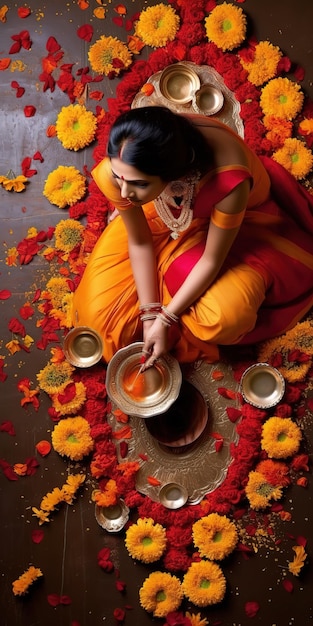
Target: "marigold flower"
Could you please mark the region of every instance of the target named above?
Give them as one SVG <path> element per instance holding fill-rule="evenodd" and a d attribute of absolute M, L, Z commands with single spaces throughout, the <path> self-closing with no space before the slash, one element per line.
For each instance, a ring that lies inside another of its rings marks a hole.
<path fill-rule="evenodd" d="M 296 138 L 287 138 L 282 147 L 275 152 L 272 157 L 275 161 L 279 163 L 293 175 L 297 179 L 303 179 L 309 173 L 313 166 L 313 152 L 305 146 L 304 142 Z"/>
<path fill-rule="evenodd" d="M 184 576 L 182 584 L 182 589 L 184 594 L 194 605 L 203 607 L 220 602 L 224 597 L 226 589 L 226 579 L 221 569 L 217 564 L 210 561 L 202 560 L 198 562 L 193 562 Z"/>
<path fill-rule="evenodd" d="M 307 555 L 303 546 L 301 546 L 297 545 L 292 548 L 294 551 L 296 556 L 294 557 L 293 561 L 289 562 L 288 567 L 289 572 L 296 576 L 298 576 L 305 562 L 306 557 Z"/>
<path fill-rule="evenodd" d="M 92 491 L 92 500 L 100 507 L 108 507 L 116 504 L 118 496 L 118 490 L 117 485 L 115 480 L 109 479 L 106 484 L 104 489 L 100 490 L 99 489 Z"/>
<path fill-rule="evenodd" d="M 132 558 L 137 559 L 145 563 L 150 563 L 158 560 L 162 555 L 166 546 L 166 533 L 165 528 L 159 524 L 154 522 L 152 518 L 139 518 L 136 524 L 132 524 L 128 529 L 126 533 L 125 544 L 128 551 Z"/>
<path fill-rule="evenodd" d="M 49 394 L 60 393 L 66 386 L 71 380 L 71 376 L 75 369 L 71 364 L 66 361 L 61 362 L 63 363 L 49 363 L 37 374 L 37 378 L 39 386 L 44 391 Z"/>
<path fill-rule="evenodd" d="M 39 578 L 44 575 L 40 569 L 33 566 L 30 566 L 19 578 L 12 583 L 13 594 L 16 596 L 19 595 L 25 595 L 28 591 L 30 586 Z"/>
<path fill-rule="evenodd" d="M 206 33 L 209 40 L 216 44 L 220 48 L 224 51 L 236 49 L 243 42 L 246 36 L 246 17 L 243 11 L 240 7 L 233 6 L 226 2 L 224 2 L 213 9 L 210 14 L 205 20 Z"/>
<path fill-rule="evenodd" d="M 292 120 L 298 114 L 302 107 L 304 99 L 304 95 L 299 84 L 293 82 L 287 78 L 278 77 L 271 80 L 261 89 L 260 105 L 265 115 L 273 115 L 281 119 Z"/>
<path fill-rule="evenodd" d="M 275 77 L 278 64 L 282 56 L 282 53 L 278 47 L 273 45 L 267 41 L 260 41 L 256 46 L 253 52 L 253 59 L 248 61 L 241 56 L 240 59 L 242 65 L 248 72 L 248 80 L 255 85 L 260 86 L 269 80 Z"/>
<path fill-rule="evenodd" d="M 258 510 L 266 508 L 270 503 L 271 499 L 278 500 L 282 497 L 282 488 L 279 486 L 275 486 L 267 481 L 266 477 L 259 471 L 251 471 L 249 474 L 248 482 L 245 489 L 247 498 L 252 509 Z"/>
<path fill-rule="evenodd" d="M 149 612 L 152 612 L 155 617 L 164 617 L 170 612 L 177 610 L 181 603 L 183 596 L 182 587 L 180 581 L 177 577 L 167 573 L 157 571 L 151 573 L 145 580 L 139 592 L 140 603 L 143 608 Z"/>
<path fill-rule="evenodd" d="M 82 242 L 82 234 L 84 230 L 84 227 L 81 223 L 74 219 L 65 219 L 67 220 L 62 220 L 56 225 L 54 233 L 55 237 L 55 247 L 59 250 L 66 252 L 70 252 L 77 246 Z"/>
<path fill-rule="evenodd" d="M 59 394 L 53 394 L 51 398 L 52 400 L 52 405 L 54 408 L 61 416 L 66 415 L 73 415 L 77 413 L 81 408 L 86 400 L 86 388 L 83 382 L 79 381 L 74 383 L 70 383 L 71 386 L 73 386 L 73 393 L 67 399 L 65 395 L 66 389 Z"/>
<path fill-rule="evenodd" d="M 274 461 L 270 459 L 266 459 L 258 463 L 256 467 L 256 471 L 261 473 L 266 479 L 270 484 L 284 487 L 290 484 L 289 469 L 287 464 L 279 461 Z"/>
<path fill-rule="evenodd" d="M 51 203 L 61 208 L 71 206 L 81 199 L 85 195 L 86 189 L 86 178 L 73 166 L 63 166 L 61 165 L 51 172 L 46 179 L 43 194 Z"/>
<path fill-rule="evenodd" d="M 270 458 L 286 458 L 293 455 L 298 451 L 302 437 L 300 428 L 289 418 L 282 418 L 274 416 L 266 421 L 263 425 L 262 430 L 261 445 L 263 450 L 265 450 Z"/>
<path fill-rule="evenodd" d="M 179 27 L 180 19 L 175 10 L 171 7 L 162 3 L 149 7 L 142 11 L 141 12 L 138 20 L 135 25 L 135 34 L 147 45 L 156 48 L 166 46 L 167 43 L 174 40 Z"/>
<path fill-rule="evenodd" d="M 97 119 L 93 112 L 87 110 L 85 106 L 78 104 L 73 104 L 62 108 L 57 117 L 56 124 L 56 132 L 57 136 L 64 148 L 76 151 L 81 149 L 87 146 L 94 140 L 97 126 Z"/>
<path fill-rule="evenodd" d="M 47 291 L 43 292 L 42 296 L 49 300 L 52 304 L 56 308 L 62 307 L 63 300 L 66 295 L 70 292 L 70 289 L 66 278 L 61 276 L 53 276 L 46 284 Z"/>
<path fill-rule="evenodd" d="M 56 425 L 52 433 L 52 444 L 55 450 L 62 456 L 66 456 L 75 461 L 81 460 L 83 457 L 90 453 L 94 446 L 94 442 L 90 434 L 90 427 L 88 422 L 82 416 L 75 416 L 77 417 L 63 419 Z"/>
<path fill-rule="evenodd" d="M 209 624 L 206 618 L 202 618 L 200 613 L 194 614 L 191 613 L 187 611 L 186 613 L 186 617 L 190 620 L 191 626 L 206 626 Z"/>
<path fill-rule="evenodd" d="M 201 518 L 194 523 L 192 531 L 194 543 L 198 549 L 201 557 L 205 557 L 214 560 L 221 560 L 231 553 L 234 549 L 238 540 L 236 528 L 234 524 L 225 516 L 220 515 L 216 513 L 211 514 Z"/>
<path fill-rule="evenodd" d="M 19 193 L 19 192 L 23 191 L 26 187 L 26 183 L 28 182 L 28 178 L 26 176 L 22 175 L 17 175 L 19 176 L 14 176 L 11 178 L 7 176 L 0 176 L 0 183 L 6 191 L 12 191 L 12 190 Z"/>
<path fill-rule="evenodd" d="M 89 49 L 88 56 L 92 69 L 100 74 L 108 75 L 112 73 L 117 76 L 122 69 L 126 69 L 132 63 L 132 55 L 129 49 L 120 41 L 116 37 L 106 36 L 102 35 Z"/>

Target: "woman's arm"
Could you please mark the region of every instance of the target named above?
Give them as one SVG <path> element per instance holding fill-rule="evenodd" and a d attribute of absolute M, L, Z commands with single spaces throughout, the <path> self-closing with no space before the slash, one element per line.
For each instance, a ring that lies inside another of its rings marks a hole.
<path fill-rule="evenodd" d="M 177 315 L 179 315 L 199 298 L 211 285 L 220 271 L 241 226 L 229 229 L 221 228 L 215 225 L 211 220 L 207 237 L 204 253 L 189 274 L 180 288 L 167 306 L 168 310 Z M 229 195 L 216 205 L 216 208 L 223 213 L 234 215 L 239 213 L 246 208 L 250 187 L 250 182 L 246 179 L 236 187 Z"/>

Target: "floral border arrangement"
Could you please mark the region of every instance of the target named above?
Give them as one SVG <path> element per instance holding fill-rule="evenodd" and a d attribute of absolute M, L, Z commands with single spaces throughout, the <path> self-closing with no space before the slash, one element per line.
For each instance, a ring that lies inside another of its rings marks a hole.
<path fill-rule="evenodd" d="M 38 254 L 49 263 L 50 277 L 43 290 L 38 290 L 20 310 L 21 320 L 12 317 L 8 326 L 14 337 L 6 345 L 9 353 L 30 352 L 34 341 L 26 332 L 25 322 L 38 310 L 42 335 L 35 345 L 40 349 L 52 349 L 49 363 L 38 373 L 36 384 L 25 378 L 18 383 L 22 406 L 31 405 L 39 411 L 41 390 L 51 398 L 50 416 L 55 425 L 50 442 L 45 440 L 36 443 L 36 452 L 43 457 L 52 449 L 73 462 L 90 459 L 90 473 L 94 483 L 93 500 L 99 507 L 110 507 L 121 497 L 137 519 L 126 528 L 125 545 L 131 557 L 144 563 L 156 563 L 159 569 L 150 574 L 140 590 L 139 600 L 143 608 L 155 616 L 165 618 L 168 625 L 203 626 L 209 622 L 198 613 L 180 612 L 184 596 L 196 607 L 203 608 L 223 601 L 227 583 L 220 564 L 235 548 L 249 556 L 249 543 L 240 542 L 239 525 L 245 511 L 265 511 L 285 520 L 289 515 L 279 501 L 292 481 L 305 488 L 309 469 L 301 425 L 306 403 L 306 386 L 312 371 L 313 342 L 311 321 L 303 322 L 283 337 L 261 345 L 258 356 L 280 369 L 286 379 L 286 392 L 282 402 L 271 412 L 250 407 L 238 394 L 239 409 L 227 408 L 228 418 L 237 423 L 238 443 L 232 446 L 233 461 L 222 485 L 205 497 L 199 505 L 171 511 L 136 491 L 136 474 L 146 459 L 144 450 L 136 462 L 127 462 L 128 443 L 132 434 L 127 415 L 117 410 L 114 415 L 118 426 L 114 431 L 104 417 L 111 409 L 106 392 L 104 367 L 97 365 L 88 370 L 77 370 L 66 361 L 60 342 L 70 327 L 70 308 L 73 293 L 83 272 L 88 255 L 106 224 L 108 215 L 113 208 L 101 194 L 87 171 L 82 174 L 74 167 L 60 166 L 49 174 L 42 194 L 60 209 L 68 209 L 69 216 L 44 233 L 32 228 L 17 247 L 7 251 L 8 266 L 28 264 Z M 170 64 L 184 60 L 211 66 L 219 73 L 240 103 L 246 141 L 255 152 L 275 158 L 310 190 L 309 176 L 313 165 L 313 105 L 303 93 L 299 84 L 286 76 L 292 69 L 291 61 L 269 42 L 246 41 L 246 16 L 241 8 L 226 2 L 174 0 L 145 9 L 128 21 L 125 5 L 117 5 L 115 23 L 135 30 L 124 45 L 116 38 L 102 36 L 90 46 L 88 56 L 94 75 L 83 67 L 75 80 L 69 67 L 62 66 L 63 51 L 54 37 L 49 38 L 41 76 L 43 90 L 53 90 L 56 85 L 68 95 L 71 105 L 62 108 L 55 123 L 47 129 L 47 136 L 59 140 L 65 149 L 77 151 L 94 142 L 93 156 L 95 164 L 104 157 L 109 130 L 117 115 L 128 109 L 139 90 L 151 96 L 150 76 Z M 84 473 L 69 474 L 65 484 L 44 495 L 40 503 L 31 510 L 41 528 L 63 503 L 72 504 L 85 478 Z M 17 176 L 12 171 L 0 177 L 0 183 L 6 191 L 23 192 L 36 172 L 32 167 L 32 160 L 44 161 L 40 152 L 21 161 L 22 174 Z M 115 97 L 107 101 L 107 112 L 98 104 L 95 114 L 86 109 L 86 92 L 92 100 L 101 101 L 101 92 L 91 88 L 105 77 L 112 79 L 121 75 Z M 306 561 L 305 540 L 302 536 L 293 548 L 296 557 L 287 564 L 283 583 L 287 591 L 292 591 L 293 584 L 286 574 L 299 575 Z M 1 460 L 1 467 L 9 481 L 33 474 L 38 466 L 37 458 L 33 457 L 13 466 Z M 30 566 L 13 584 L 13 595 L 24 596 L 32 584 L 43 575 L 41 569 Z M 15 36 L 9 55 L 31 47 L 30 35 L 26 30 Z M 109 549 L 105 548 L 98 553 L 98 565 L 108 572 L 115 570 Z M 93 36 L 93 26 L 86 24 L 78 29 L 78 36 L 90 43 Z M 70 603 L 70 597 L 51 594 L 47 599 L 52 606 Z M 146 45 L 154 48 L 147 61 L 133 59 Z M 250 601 L 246 603 L 246 614 L 252 618 L 259 610 L 257 603 Z M 233 400 L 233 391 L 224 387 L 221 374 L 219 394 Z M 234 376 L 238 381 L 248 363 L 234 364 Z M 0 429 L 14 436 L 14 425 L 7 420 Z M 116 609 L 114 619 L 121 624 L 125 618 L 125 609 Z M 5 359 L 0 357 L 0 381 L 5 382 Z M 17 97 L 23 97 L 23 88 L 15 81 L 11 81 Z M 38 543 L 42 537 L 41 529 L 33 530 L 32 539 Z M 26 117 L 35 115 L 36 109 L 30 105 L 23 110 Z M 0 60 L 1 70 L 7 69 L 12 62 L 9 58 Z M 216 454 L 222 449 L 223 443 L 216 433 Z M 300 67 L 293 72 L 297 81 L 304 77 Z M 117 588 L 122 592 L 126 585 L 117 576 Z M 10 297 L 10 290 L 1 290 L 1 299 Z M 103 17 L 104 8 L 100 6 L 94 17 Z M 7 12 L 1 7 L 0 20 L 5 21 Z M 61 68 L 58 80 L 52 75 L 55 68 Z M 25 19 L 29 13 L 20 9 L 20 18 Z"/>

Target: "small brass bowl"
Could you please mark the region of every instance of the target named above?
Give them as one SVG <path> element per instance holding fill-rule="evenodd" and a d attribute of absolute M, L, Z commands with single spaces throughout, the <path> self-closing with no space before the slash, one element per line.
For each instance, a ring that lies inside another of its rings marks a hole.
<path fill-rule="evenodd" d="M 185 487 L 173 482 L 165 484 L 161 487 L 159 494 L 159 500 L 165 507 L 173 510 L 182 507 L 187 501 L 188 497 L 188 493 Z"/>
<path fill-rule="evenodd" d="M 119 499 L 115 505 L 105 507 L 95 506 L 95 516 L 98 523 L 104 529 L 109 532 L 118 532 L 122 530 L 129 518 L 129 509 L 123 500 Z"/>
<path fill-rule="evenodd" d="M 72 329 L 66 336 L 63 345 L 63 349 L 67 360 L 73 365 L 77 367 L 84 368 L 90 367 L 99 362 L 102 357 L 103 351 L 103 344 L 101 336 L 96 331 L 89 327 L 83 326 L 79 326 Z"/>
<path fill-rule="evenodd" d="M 200 113 L 210 116 L 214 115 L 222 109 L 224 101 L 224 97 L 222 92 L 218 88 L 213 85 L 209 84 L 204 84 L 200 89 L 196 91 L 194 99 L 194 108 Z"/>
<path fill-rule="evenodd" d="M 249 367 L 243 374 L 241 378 L 241 392 L 245 401 L 258 408 L 265 409 L 273 407 L 280 402 L 284 394 L 285 388 L 285 382 L 281 373 L 275 368 L 266 363 L 258 363 Z"/>
<path fill-rule="evenodd" d="M 200 80 L 198 74 L 185 64 L 181 63 L 177 63 L 169 66 L 164 69 L 160 77 L 159 86 L 162 95 L 171 102 L 179 104 L 186 104 L 192 100 L 194 94 L 200 87 Z"/>

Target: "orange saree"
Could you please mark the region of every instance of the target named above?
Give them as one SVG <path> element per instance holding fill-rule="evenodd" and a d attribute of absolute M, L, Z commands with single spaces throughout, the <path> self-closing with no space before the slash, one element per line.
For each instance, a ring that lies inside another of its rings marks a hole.
<path fill-rule="evenodd" d="M 305 315 L 313 303 L 313 199 L 284 168 L 267 158 L 258 159 L 238 136 L 246 152 L 248 166 L 232 165 L 209 172 L 199 183 L 193 209 L 194 217 L 190 227 L 175 241 L 157 213 L 152 202 L 143 207 L 153 235 L 157 266 L 160 300 L 166 305 L 200 256 L 204 248 L 212 210 L 217 203 L 246 177 L 251 181 L 250 197 L 242 225 L 223 268 L 211 287 L 181 316 L 178 328 L 171 328 L 170 346 L 173 353 L 181 362 L 190 362 L 198 358 L 205 358 L 210 361 L 218 360 L 218 345 L 228 345 L 240 343 L 254 343 L 283 333 Z M 74 295 L 73 325 L 88 325 L 100 332 L 104 340 L 104 358 L 107 362 L 118 349 L 134 341 L 143 339 L 136 290 L 128 257 L 127 236 L 121 219 L 117 217 L 106 228 L 93 250 L 81 281 Z M 118 194 L 111 182 L 107 161 L 103 160 L 93 171 L 94 178 L 103 193 L 121 210 L 127 210 L 124 200 L 120 207 Z M 225 126 L 196 115 L 197 125 L 204 128 L 213 125 L 225 131 Z"/>

